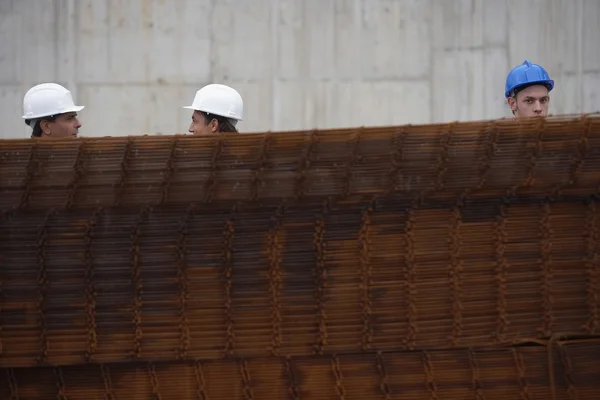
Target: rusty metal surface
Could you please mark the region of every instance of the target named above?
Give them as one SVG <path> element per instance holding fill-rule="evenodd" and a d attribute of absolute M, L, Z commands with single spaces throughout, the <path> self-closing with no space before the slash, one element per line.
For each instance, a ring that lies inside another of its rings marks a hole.
<path fill-rule="evenodd" d="M 168 205 L 216 201 L 263 201 L 290 198 L 385 194 L 394 191 L 410 195 L 429 196 L 434 193 L 445 193 L 454 197 L 483 191 L 488 196 L 501 196 L 507 191 L 546 195 L 553 190 L 565 194 L 594 194 L 600 178 L 600 156 L 596 150 L 600 144 L 600 115 L 525 121 L 506 120 L 465 123 L 305 132 L 283 132 L 263 134 L 218 136 L 201 138 L 185 136 L 157 137 L 130 137 L 70 140 L 12 140 L 0 142 L 0 210 L 18 208 L 37 209 L 73 207 Z"/>
<path fill-rule="evenodd" d="M 58 398 L 112 398 L 102 390 L 116 367 L 124 377 L 144 375 L 147 368 L 163 368 L 166 379 L 127 380 L 118 398 L 149 398 L 208 398 L 172 391 L 148 392 L 188 374 L 192 361 L 217 366 L 207 385 L 227 385 L 240 370 L 244 389 L 216 388 L 210 398 L 393 398 L 406 385 L 414 398 L 463 398 L 459 391 L 442 392 L 449 387 L 479 388 L 467 396 L 498 398 L 514 389 L 524 397 L 598 398 L 597 343 L 554 368 L 531 360 L 530 378 L 518 364 L 454 365 L 470 347 L 474 353 L 502 347 L 507 358 L 524 339 L 537 344 L 567 334 L 591 340 L 598 335 L 600 320 L 600 120 L 594 116 L 525 121 L 501 121 L 301 133 L 282 133 L 214 138 L 168 137 L 0 142 L 0 372 L 7 376 L 0 389 L 17 399 L 58 390 Z M 434 369 L 442 381 L 398 375 L 389 381 L 390 393 L 381 393 L 381 370 L 412 370 L 410 356 L 422 361 L 423 353 L 442 358 Z M 283 388 L 290 383 L 280 376 L 255 380 L 264 370 L 281 370 L 290 360 L 303 360 L 296 387 L 281 395 L 267 390 L 267 380 Z M 367 366 L 373 370 L 341 384 L 340 378 Z M 29 381 L 33 370 L 56 378 Z M 487 376 L 497 376 L 480 388 L 472 379 Z M 311 369 L 325 364 L 336 368 L 314 375 Z M 398 362 L 388 364 L 378 359 L 382 355 Z M 556 369 L 564 381 L 553 382 Z"/>
<path fill-rule="evenodd" d="M 599 340 L 568 340 L 564 341 L 529 343 L 501 348 L 418 351 L 300 357 L 277 357 L 207 361 L 136 362 L 79 366 L 5 369 L 0 377 L 0 398 L 93 400 L 118 399 L 301 399 L 305 398 L 314 399 L 504 399 L 597 399 L 599 395 L 597 361 L 600 356 Z"/>
<path fill-rule="evenodd" d="M 599 322 L 600 268 L 597 263 L 600 228 L 600 204 L 596 199 L 532 202 L 522 200 L 483 201 L 433 208 L 383 200 L 366 202 L 360 198 L 343 202 L 281 204 L 277 206 L 239 205 L 228 211 L 218 207 L 103 209 L 13 213 L 0 225 L 9 235 L 1 242 L 3 306 L 0 337 L 4 350 L 0 357 L 0 366 L 35 365 L 40 362 L 61 365 L 90 361 L 114 362 L 132 359 L 167 360 L 175 357 L 212 359 L 232 356 L 257 357 L 271 354 L 300 355 L 422 348 L 489 345 L 524 336 L 545 337 L 557 332 L 597 333 Z"/>

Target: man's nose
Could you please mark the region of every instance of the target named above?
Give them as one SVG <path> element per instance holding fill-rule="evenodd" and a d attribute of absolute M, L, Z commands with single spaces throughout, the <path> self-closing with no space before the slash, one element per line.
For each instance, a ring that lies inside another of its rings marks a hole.
<path fill-rule="evenodd" d="M 82 125 L 79 119 L 77 118 L 75 118 L 75 124 L 77 129 L 79 129 Z"/>

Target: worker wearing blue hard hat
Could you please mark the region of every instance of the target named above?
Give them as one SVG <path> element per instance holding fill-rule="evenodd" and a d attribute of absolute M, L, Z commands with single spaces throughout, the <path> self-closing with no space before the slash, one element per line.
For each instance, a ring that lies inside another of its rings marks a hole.
<path fill-rule="evenodd" d="M 516 67 L 511 70 L 506 79 L 505 96 L 512 111 L 515 117 L 524 117 L 547 116 L 550 97 L 549 93 L 554 87 L 554 81 L 550 79 L 549 75 L 543 67 L 537 64 L 532 64 L 528 59 L 523 64 Z"/>

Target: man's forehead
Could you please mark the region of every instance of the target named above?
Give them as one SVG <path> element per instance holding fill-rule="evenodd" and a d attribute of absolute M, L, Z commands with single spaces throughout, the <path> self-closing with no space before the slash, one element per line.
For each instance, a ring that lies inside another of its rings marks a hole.
<path fill-rule="evenodd" d="M 68 112 L 66 113 L 60 114 L 60 118 L 61 117 L 67 118 L 77 116 L 77 112 Z"/>
<path fill-rule="evenodd" d="M 522 97 L 532 97 L 537 98 L 544 97 L 548 95 L 548 88 L 543 85 L 534 85 L 523 89 L 518 93 Z"/>

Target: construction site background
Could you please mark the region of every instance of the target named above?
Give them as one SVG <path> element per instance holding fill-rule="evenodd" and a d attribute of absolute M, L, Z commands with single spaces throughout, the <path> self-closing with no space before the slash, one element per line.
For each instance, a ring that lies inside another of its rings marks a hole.
<path fill-rule="evenodd" d="M 0 7 L 0 99 L 1 138 L 27 138 L 30 132 L 21 119 L 23 94 L 36 83 L 52 81 L 66 85 L 85 108 L 81 113 L 81 136 L 168 134 L 187 131 L 190 114 L 180 107 L 190 102 L 196 89 L 214 81 L 235 87 L 245 100 L 245 120 L 239 125 L 242 132 L 255 131 L 390 125 L 496 118 L 510 115 L 503 96 L 504 80 L 509 70 L 527 59 L 544 66 L 557 83 L 551 99 L 550 114 L 600 111 L 600 0 L 400 0 L 171 0 L 1 0 Z"/>

